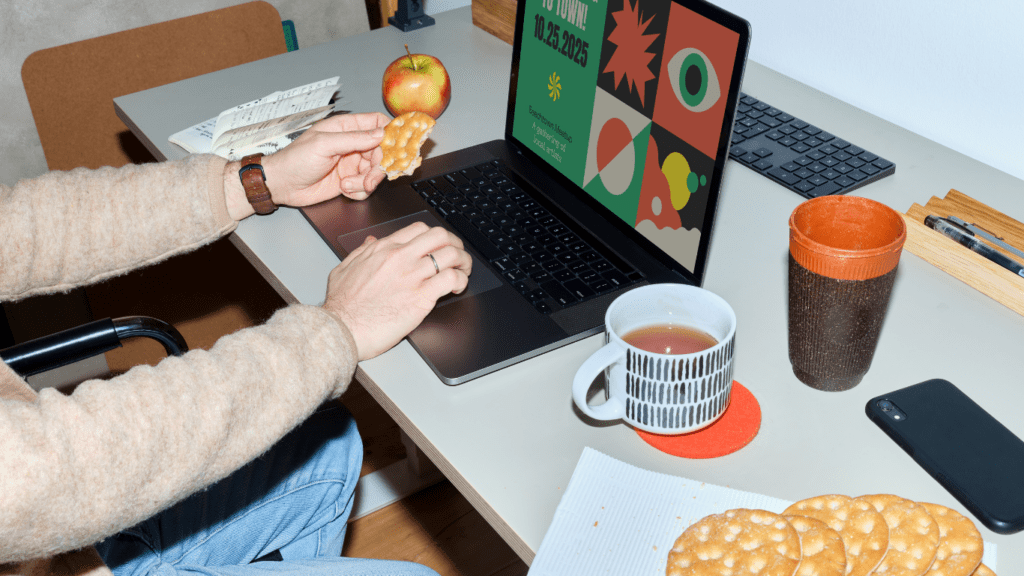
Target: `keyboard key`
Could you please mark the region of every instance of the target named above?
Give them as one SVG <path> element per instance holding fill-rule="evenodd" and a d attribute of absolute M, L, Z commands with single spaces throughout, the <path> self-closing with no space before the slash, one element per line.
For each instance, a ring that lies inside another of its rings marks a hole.
<path fill-rule="evenodd" d="M 793 162 L 787 162 L 780 167 L 788 172 L 793 172 L 799 169 L 801 167 L 799 165 Z"/>
<path fill-rule="evenodd" d="M 880 170 L 872 164 L 866 164 L 860 168 L 860 172 L 861 171 L 870 176 L 879 172 Z"/>
<path fill-rule="evenodd" d="M 595 295 L 595 291 L 593 290 L 581 280 L 575 278 L 566 282 L 562 285 L 579 300 L 585 300 L 585 299 Z"/>
<path fill-rule="evenodd" d="M 778 141 L 781 145 L 786 146 L 788 147 L 798 143 L 798 141 L 788 136 L 786 136 Z"/>
<path fill-rule="evenodd" d="M 797 183 L 802 179 L 793 173 L 780 168 L 775 168 L 768 171 L 768 174 L 774 178 L 788 184 L 792 185 Z"/>
<path fill-rule="evenodd" d="M 616 287 L 620 287 L 628 285 L 630 282 L 627 277 L 617 270 L 611 270 L 603 273 L 602 277 L 611 284 Z"/>
<path fill-rule="evenodd" d="M 823 131 L 815 135 L 818 139 L 824 142 L 828 142 L 834 139 L 835 136 L 827 132 Z"/>
<path fill-rule="evenodd" d="M 603 259 L 589 263 L 592 269 L 598 272 L 615 269 L 610 263 Z"/>
<path fill-rule="evenodd" d="M 805 127 L 801 130 L 809 135 L 815 135 L 821 132 L 822 131 L 818 128 L 812 125 L 809 125 Z"/>
<path fill-rule="evenodd" d="M 859 155 L 860 159 L 870 163 L 875 161 L 879 157 L 869 152 L 865 151 Z"/>
<path fill-rule="evenodd" d="M 807 157 L 801 157 L 797 158 L 792 161 L 797 164 L 802 166 L 806 166 L 812 163 L 814 161 L 813 160 Z"/>
<path fill-rule="evenodd" d="M 772 167 L 773 163 L 768 159 L 763 159 L 755 162 L 752 166 L 760 170 L 766 170 Z"/>
<path fill-rule="evenodd" d="M 814 172 L 812 172 L 806 168 L 802 168 L 794 173 L 794 174 L 801 179 L 805 179 L 810 177 L 814 175 Z"/>
<path fill-rule="evenodd" d="M 553 280 L 551 281 L 542 283 L 541 288 L 556 302 L 563 306 L 576 302 L 577 298 L 559 283 Z"/>
<path fill-rule="evenodd" d="M 856 183 L 853 180 L 844 175 L 845 176 L 841 176 L 834 181 L 836 184 L 844 188 L 851 186 Z"/>
<path fill-rule="evenodd" d="M 816 186 L 820 186 L 829 182 L 823 175 L 817 174 L 806 180 L 810 183 Z"/>
<path fill-rule="evenodd" d="M 844 149 L 850 146 L 850 143 L 844 140 L 838 138 L 831 142 L 832 146 L 839 149 Z"/>
<path fill-rule="evenodd" d="M 894 165 L 893 163 L 884 159 L 880 158 L 875 160 L 872 164 L 881 170 L 885 170 Z"/>
<path fill-rule="evenodd" d="M 827 156 L 823 153 L 819 151 L 814 151 L 807 154 L 807 157 L 812 159 L 815 160 L 821 160 L 821 159 L 826 157 Z"/>
<path fill-rule="evenodd" d="M 749 164 L 753 164 L 761 159 L 758 156 L 752 152 L 749 152 L 739 159 L 742 161 Z"/>
<path fill-rule="evenodd" d="M 801 192 L 805 193 L 809 193 L 810 191 L 814 190 L 815 186 L 805 181 L 803 181 L 795 185 L 795 188 Z"/>
<path fill-rule="evenodd" d="M 854 170 L 846 174 L 847 177 L 852 179 L 858 182 L 867 178 L 867 174 L 864 173 L 859 170 Z"/>
<path fill-rule="evenodd" d="M 843 151 L 855 156 L 859 155 L 864 152 L 865 149 L 852 145 L 848 147 Z"/>
<path fill-rule="evenodd" d="M 560 282 L 565 282 L 571 279 L 575 279 L 576 275 L 569 270 L 563 268 L 554 273 L 553 272 L 553 277 Z"/>
<path fill-rule="evenodd" d="M 756 149 L 753 153 L 762 158 L 772 155 L 772 151 L 764 147 Z"/>
<path fill-rule="evenodd" d="M 845 163 L 841 163 L 832 167 L 832 169 L 843 174 L 847 173 L 854 169 Z"/>
<path fill-rule="evenodd" d="M 836 184 L 832 182 L 828 182 L 824 184 L 819 186 L 818 186 L 810 193 L 816 197 L 834 194 L 842 189 Z"/>
<path fill-rule="evenodd" d="M 836 178 L 840 176 L 840 173 L 831 169 L 829 169 L 821 173 L 821 177 L 822 176 L 830 180 L 834 180 Z"/>
<path fill-rule="evenodd" d="M 818 173 L 825 171 L 827 167 L 820 163 L 816 162 L 807 167 L 807 168 L 813 172 Z"/>
<path fill-rule="evenodd" d="M 791 145 L 791 149 L 799 153 L 803 153 L 811 149 L 811 147 L 801 142 L 800 142 L 792 146 Z"/>

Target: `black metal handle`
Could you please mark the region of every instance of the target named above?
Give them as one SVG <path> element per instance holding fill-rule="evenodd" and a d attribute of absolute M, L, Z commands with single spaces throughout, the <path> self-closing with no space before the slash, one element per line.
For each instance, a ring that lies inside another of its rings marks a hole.
<path fill-rule="evenodd" d="M 140 316 L 133 316 L 114 319 L 102 319 L 1 350 L 0 359 L 21 376 L 25 377 L 73 363 L 122 346 L 122 339 L 133 337 L 147 337 L 159 341 L 169 355 L 181 355 L 188 351 L 188 346 L 180 333 L 173 326 L 155 318 Z"/>

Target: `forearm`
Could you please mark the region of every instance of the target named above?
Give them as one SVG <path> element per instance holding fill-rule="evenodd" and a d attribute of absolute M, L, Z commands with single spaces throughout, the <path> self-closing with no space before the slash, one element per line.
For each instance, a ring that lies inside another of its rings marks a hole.
<path fill-rule="evenodd" d="M 140 366 L 113 380 L 86 382 L 69 397 L 45 390 L 35 403 L 4 401 L 0 409 L 0 562 L 29 558 L 83 546 L 128 527 L 222 478 L 270 447 L 327 399 L 340 394 L 356 369 L 355 346 L 348 331 L 335 318 L 317 307 L 293 306 L 280 311 L 264 326 L 247 329 L 221 339 L 210 351 L 195 350 L 180 358 L 168 358 L 155 367 Z"/>
<path fill-rule="evenodd" d="M 237 221 L 229 214 L 225 193 L 224 160 L 213 156 L 197 156 L 176 162 L 52 173 L 20 182 L 12 188 L 0 187 L 0 229 L 5 233 L 0 248 L 0 300 L 14 300 L 40 293 L 65 291 L 73 287 L 93 283 L 201 246 L 234 230 Z"/>

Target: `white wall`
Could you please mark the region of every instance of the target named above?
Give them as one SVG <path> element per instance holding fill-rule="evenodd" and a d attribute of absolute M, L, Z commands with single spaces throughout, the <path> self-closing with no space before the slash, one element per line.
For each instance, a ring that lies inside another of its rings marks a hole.
<path fill-rule="evenodd" d="M 1024 180 L 1024 164 L 1021 160 L 1024 114 L 1021 107 L 1024 96 L 1024 3 L 1019 0 L 985 0 L 973 2 L 955 2 L 936 0 L 859 0 L 855 2 L 820 0 L 787 0 L 772 2 L 749 0 L 716 0 L 717 4 L 751 21 L 752 30 L 751 59 L 912 131 Z M 770 95 L 757 95 L 770 102 Z M 799 110 L 786 110 L 798 116 Z"/>
<path fill-rule="evenodd" d="M 751 59 L 914 132 L 1024 180 L 1024 38 L 1024 2 L 1017 0 L 946 1 L 938 0 L 859 0 L 854 2 L 831 0 L 712 0 L 716 4 L 752 22 Z M 468 5 L 470 0 L 424 0 L 427 13 Z M 756 95 L 770 102 L 771 95 Z M 799 110 L 788 110 L 799 117 Z"/>

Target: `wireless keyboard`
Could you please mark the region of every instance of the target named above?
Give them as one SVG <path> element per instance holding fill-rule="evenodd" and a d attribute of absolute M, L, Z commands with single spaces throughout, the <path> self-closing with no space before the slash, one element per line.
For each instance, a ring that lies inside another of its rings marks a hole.
<path fill-rule="evenodd" d="M 741 93 L 733 130 L 730 158 L 807 198 L 846 193 L 895 173 L 894 163 L 797 118 L 749 95 Z"/>

